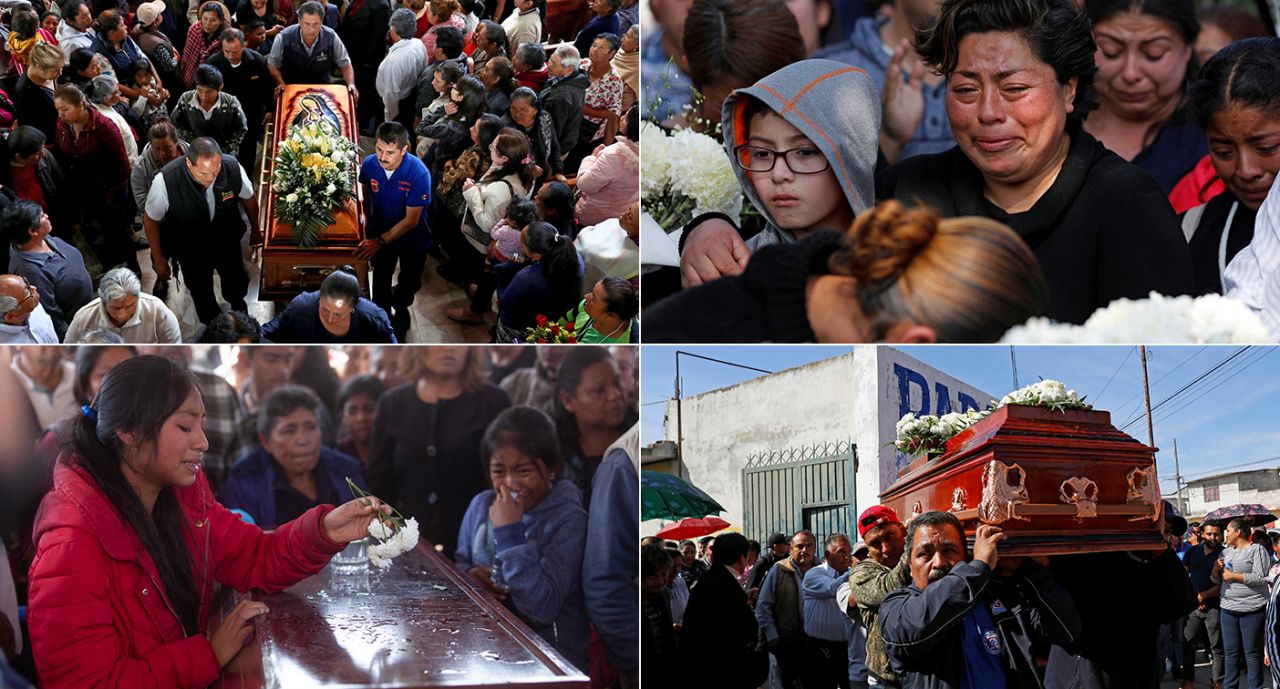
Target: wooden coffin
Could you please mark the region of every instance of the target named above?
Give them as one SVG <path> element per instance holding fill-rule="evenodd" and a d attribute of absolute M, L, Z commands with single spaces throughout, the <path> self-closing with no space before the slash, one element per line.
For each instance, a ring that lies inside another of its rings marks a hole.
<path fill-rule="evenodd" d="M 275 195 L 269 187 L 277 146 L 286 139 L 291 126 L 308 122 L 310 118 L 328 118 L 349 140 L 358 143 L 354 101 L 346 87 L 341 85 L 288 85 L 278 100 L 272 129 L 266 134 L 260 181 L 260 224 L 264 237 L 260 299 L 286 301 L 304 291 L 316 290 L 327 275 L 344 265 L 353 265 L 363 288 L 367 291 L 368 262 L 355 259 L 353 249 L 365 238 L 361 211 L 362 189 L 355 183 L 355 197 L 335 213 L 334 223 L 323 232 L 316 246 L 302 248 L 293 241 L 291 224 L 274 219 Z"/>
<path fill-rule="evenodd" d="M 265 602 L 271 611 L 256 622 L 256 634 L 224 670 L 214 689 L 314 689 L 318 687 L 369 689 L 376 687 L 474 689 L 503 686 L 509 689 L 590 689 L 589 679 L 511 612 L 454 567 L 450 561 L 421 541 L 418 548 L 397 558 L 388 571 L 338 577 L 330 567 L 275 595 L 252 592 L 247 596 Z M 223 615 L 236 603 L 235 595 L 229 595 L 219 608 Z M 219 619 L 211 619 L 210 628 L 214 630 Z"/>
<path fill-rule="evenodd" d="M 980 523 L 999 525 L 1009 537 L 998 548 L 1005 555 L 1046 555 L 1091 552 L 1158 549 L 1164 545 L 1158 521 L 1163 509 L 1153 449 L 1113 427 L 1108 411 L 1053 411 L 1035 406 L 1007 405 L 951 439 L 943 455 L 921 457 L 901 471 L 897 481 L 882 493 L 882 501 L 905 519 L 929 510 L 951 511 L 961 520 L 970 539 Z"/>

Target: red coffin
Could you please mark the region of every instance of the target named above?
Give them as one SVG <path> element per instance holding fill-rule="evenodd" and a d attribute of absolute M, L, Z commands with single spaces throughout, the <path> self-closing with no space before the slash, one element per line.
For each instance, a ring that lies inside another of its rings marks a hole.
<path fill-rule="evenodd" d="M 1046 555 L 1090 552 L 1157 549 L 1164 546 L 1159 524 L 1162 507 L 1153 449 L 1113 427 L 1108 411 L 1053 411 L 1035 406 L 1007 405 L 951 439 L 943 455 L 919 458 L 900 472 L 898 480 L 881 495 L 882 501 L 905 519 L 929 510 L 951 511 L 960 519 L 971 538 L 979 523 L 999 525 L 1009 537 L 999 545 L 1002 555 Z"/>

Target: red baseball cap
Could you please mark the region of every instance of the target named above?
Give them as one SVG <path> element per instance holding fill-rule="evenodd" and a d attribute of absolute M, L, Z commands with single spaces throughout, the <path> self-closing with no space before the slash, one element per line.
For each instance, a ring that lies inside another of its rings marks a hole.
<path fill-rule="evenodd" d="M 897 524 L 902 524 L 894 510 L 882 505 L 875 505 L 864 510 L 860 516 L 858 522 L 858 532 L 860 537 L 865 538 L 866 533 L 870 530 L 880 525 L 896 523 Z"/>

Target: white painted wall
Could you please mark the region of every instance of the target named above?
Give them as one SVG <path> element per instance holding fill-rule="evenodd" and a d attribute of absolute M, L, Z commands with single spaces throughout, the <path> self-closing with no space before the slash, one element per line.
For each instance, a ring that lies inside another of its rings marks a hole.
<path fill-rule="evenodd" d="M 893 449 L 894 427 L 904 408 L 917 414 L 960 409 L 962 395 L 983 408 L 994 397 L 889 347 L 860 346 L 847 354 L 685 399 L 683 437 L 686 477 L 726 507 L 721 517 L 739 527 L 742 522 L 742 471 L 749 455 L 819 443 L 851 441 L 857 446 L 859 465 L 856 477 L 856 512 L 879 502 L 879 492 L 894 481 L 898 467 L 907 463 Z M 677 414 L 674 400 L 666 405 L 665 438 L 677 440 Z M 644 533 L 653 533 L 660 527 L 656 521 L 644 524 Z"/>
<path fill-rule="evenodd" d="M 1202 517 L 1208 512 L 1218 508 L 1241 503 L 1251 504 L 1255 503 L 1264 505 L 1274 512 L 1280 509 L 1280 490 L 1274 477 L 1280 469 L 1276 468 L 1226 474 L 1199 481 L 1191 481 L 1184 491 L 1188 504 L 1187 513 L 1194 517 Z M 1217 485 L 1219 490 L 1218 499 L 1213 501 L 1205 500 L 1205 488 Z M 1276 523 L 1270 528 L 1276 528 Z"/>

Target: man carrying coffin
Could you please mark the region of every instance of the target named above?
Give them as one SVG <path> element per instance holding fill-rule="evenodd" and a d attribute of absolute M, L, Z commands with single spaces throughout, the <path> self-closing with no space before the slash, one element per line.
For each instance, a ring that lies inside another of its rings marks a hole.
<path fill-rule="evenodd" d="M 889 593 L 880 606 L 880 622 L 886 650 L 903 689 L 1014 689 L 1043 686 L 1042 673 L 1033 656 L 1033 648 L 1068 642 L 1080 634 L 1081 625 L 1072 597 L 1056 584 L 1048 569 L 1028 557 L 1015 564 L 1011 559 L 998 569 L 997 543 L 1006 537 L 1000 528 L 984 524 L 978 526 L 972 557 L 969 561 L 962 524 L 952 513 L 932 511 L 915 518 L 908 527 L 906 558 L 910 558 L 911 586 Z"/>
<path fill-rule="evenodd" d="M 236 159 L 224 154 L 216 142 L 204 136 L 192 141 L 185 155 L 166 164 L 154 178 L 145 206 L 144 227 L 150 245 L 153 265 L 160 280 L 170 277 L 168 257 L 180 261 L 200 321 L 207 325 L 221 313 L 213 288 L 213 272 L 220 274 L 222 295 L 234 311 L 247 312 L 246 298 L 249 281 L 241 255 L 240 242 L 246 228 L 246 214 L 251 245 L 261 244 L 262 238 L 257 224 L 258 206 L 250 180 Z"/>
<path fill-rule="evenodd" d="M 335 68 L 340 70 L 343 80 L 353 97 L 358 100 L 359 94 L 355 84 L 354 70 L 347 49 L 336 32 L 323 24 L 325 9 L 318 1 L 310 0 L 297 8 L 298 23 L 284 29 L 273 43 L 267 59 L 269 71 L 276 83 L 276 95 L 280 96 L 286 84 L 330 84 Z"/>

